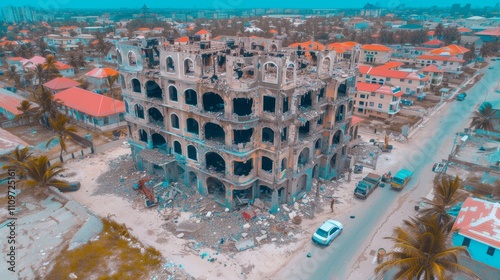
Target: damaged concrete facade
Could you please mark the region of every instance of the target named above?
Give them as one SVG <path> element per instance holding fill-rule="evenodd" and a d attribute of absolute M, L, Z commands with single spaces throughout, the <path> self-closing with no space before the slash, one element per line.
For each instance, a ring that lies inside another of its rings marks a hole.
<path fill-rule="evenodd" d="M 276 211 L 280 203 L 292 203 L 311 190 L 313 179 L 336 180 L 347 165 L 348 143 L 357 133 L 350 125 L 353 109 L 356 70 L 360 51 L 359 45 L 346 53 L 338 54 L 334 51 L 307 52 L 283 47 L 280 40 L 227 36 L 218 41 L 193 42 L 182 46 L 167 44 L 162 38 L 119 42 L 117 48 L 123 97 L 127 111 L 126 117 L 132 153 L 139 169 L 163 175 L 166 181 L 178 181 L 197 189 L 200 194 L 211 196 L 224 207 L 232 208 L 257 198 L 269 203 L 271 211 Z"/>

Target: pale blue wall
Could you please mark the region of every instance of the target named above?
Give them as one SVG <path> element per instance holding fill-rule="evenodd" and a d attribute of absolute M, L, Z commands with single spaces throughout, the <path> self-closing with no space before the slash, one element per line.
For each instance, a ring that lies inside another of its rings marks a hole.
<path fill-rule="evenodd" d="M 483 243 L 478 242 L 473 239 L 472 238 L 468 247 L 469 252 L 471 255 L 472 259 L 476 260 L 483 263 L 498 269 L 500 269 L 500 250 L 496 248 L 493 256 L 488 255 L 487 252 L 489 246 Z M 452 238 L 452 242 L 454 246 L 462 246 L 463 241 L 465 237 L 459 234 L 455 233 Z"/>

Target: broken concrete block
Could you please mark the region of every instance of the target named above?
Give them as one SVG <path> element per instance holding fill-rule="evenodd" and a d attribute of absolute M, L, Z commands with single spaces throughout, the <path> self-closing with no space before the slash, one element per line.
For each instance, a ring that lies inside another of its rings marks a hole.
<path fill-rule="evenodd" d="M 256 208 L 264 209 L 265 206 L 263 202 L 259 198 L 255 198 L 253 206 L 258 207 Z"/>
<path fill-rule="evenodd" d="M 177 227 L 176 231 L 179 232 L 194 232 L 198 230 L 199 227 L 200 226 L 193 223 L 185 221 L 178 224 Z"/>
<path fill-rule="evenodd" d="M 302 198 L 302 202 L 305 204 L 309 202 L 309 200 L 304 198 L 303 200 Z"/>
<path fill-rule="evenodd" d="M 296 201 L 293 206 L 295 210 L 299 210 L 299 205 Z"/>
<path fill-rule="evenodd" d="M 238 251 L 241 251 L 252 248 L 255 246 L 253 238 L 249 239 L 244 239 L 239 241 L 235 243 L 235 247 L 236 247 Z"/>
<path fill-rule="evenodd" d="M 250 228 L 250 224 L 247 223 L 243 225 L 243 228 L 246 229 Z"/>
<path fill-rule="evenodd" d="M 248 233 L 243 233 L 240 235 L 244 238 L 248 236 Z"/>
<path fill-rule="evenodd" d="M 271 214 L 270 216 L 269 214 L 269 219 L 274 219 L 275 217 L 275 216 Z"/>
<path fill-rule="evenodd" d="M 184 233 L 181 233 L 177 235 L 177 238 L 183 238 L 184 237 Z"/>
<path fill-rule="evenodd" d="M 257 242 L 261 243 L 260 242 L 268 237 L 267 236 L 267 235 L 265 234 L 259 237 L 254 238 L 258 241 Z"/>
<path fill-rule="evenodd" d="M 74 273 L 70 273 L 69 276 L 69 278 L 73 279 L 77 279 L 78 278 Z"/>
<path fill-rule="evenodd" d="M 285 212 L 290 212 L 290 209 L 284 205 L 283 204 L 283 208 Z"/>
<path fill-rule="evenodd" d="M 276 238 L 272 238 L 271 241 L 274 242 L 278 239 Z"/>
<path fill-rule="evenodd" d="M 208 213 L 207 211 L 206 217 L 211 217 L 212 216 L 212 212 L 210 210 Z"/>
<path fill-rule="evenodd" d="M 225 212 L 229 212 L 229 208 L 225 208 Z"/>
<path fill-rule="evenodd" d="M 292 219 L 297 215 L 295 211 L 293 211 L 288 214 L 290 221 Z"/>
<path fill-rule="evenodd" d="M 266 234 L 267 232 L 264 230 L 262 230 L 260 231 L 262 235 Z"/>

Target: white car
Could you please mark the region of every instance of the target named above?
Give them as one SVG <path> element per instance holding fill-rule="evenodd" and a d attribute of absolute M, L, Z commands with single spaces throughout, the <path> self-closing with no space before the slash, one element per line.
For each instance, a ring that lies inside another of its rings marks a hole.
<path fill-rule="evenodd" d="M 312 241 L 318 244 L 327 246 L 328 245 L 339 235 L 340 235 L 343 229 L 343 225 L 339 221 L 333 220 L 328 220 L 322 224 L 313 235 L 312 237 Z"/>

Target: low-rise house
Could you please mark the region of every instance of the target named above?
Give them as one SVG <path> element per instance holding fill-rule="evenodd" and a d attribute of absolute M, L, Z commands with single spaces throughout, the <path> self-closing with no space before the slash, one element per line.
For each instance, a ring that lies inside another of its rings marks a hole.
<path fill-rule="evenodd" d="M 444 42 L 436 39 L 434 39 L 423 43 L 422 46 L 426 48 L 440 48 L 444 46 L 445 44 Z"/>
<path fill-rule="evenodd" d="M 386 84 L 397 88 L 398 86 L 405 95 L 422 94 L 429 83 L 429 78 L 417 72 L 412 72 L 388 69 L 383 66 L 381 67 L 374 67 L 363 65 L 359 65 L 359 73 L 357 79 L 358 82 L 363 82 L 383 85 Z"/>
<path fill-rule="evenodd" d="M 483 200 L 478 198 L 468 197 L 463 204 L 453 226 L 455 232 L 452 239 L 453 246 L 463 246 L 467 247 L 472 259 L 488 265 L 500 270 L 500 263 L 499 259 L 500 253 L 500 203 Z"/>
<path fill-rule="evenodd" d="M 9 70 L 12 67 L 10 66 L 14 66 L 16 67 L 16 71 L 20 72 L 21 70 L 22 72 L 23 66 L 22 61 L 25 60 L 23 57 L 8 57 L 6 60 L 7 66 Z"/>
<path fill-rule="evenodd" d="M 430 81 L 430 86 L 432 87 L 436 87 L 441 85 L 445 71 L 442 69 L 433 64 L 430 65 L 419 70 L 417 71 L 419 72 L 428 77 L 429 77 Z"/>
<path fill-rule="evenodd" d="M 476 32 L 475 35 L 480 36 L 481 40 L 484 42 L 496 42 L 500 41 L 500 26 L 493 28 L 484 30 L 479 32 Z"/>
<path fill-rule="evenodd" d="M 58 77 L 49 81 L 42 85 L 46 88 L 53 94 L 55 94 L 66 89 L 79 86 L 81 85 L 80 83 L 68 78 L 64 77 Z"/>
<path fill-rule="evenodd" d="M 360 61 L 365 63 L 374 64 L 383 64 L 389 62 L 392 53 L 392 49 L 388 47 L 378 44 L 364 44 L 366 45 L 362 45 L 362 50 L 360 56 Z"/>
<path fill-rule="evenodd" d="M 466 35 L 462 36 L 461 35 L 460 44 L 461 45 L 467 48 L 471 48 L 470 47 L 473 43 L 475 48 L 475 53 L 478 54 L 480 50 L 483 45 L 483 43 L 482 39 L 478 36 L 464 36 Z"/>
<path fill-rule="evenodd" d="M 468 28 L 464 27 L 459 27 L 461 28 L 457 28 L 458 32 L 463 36 L 464 35 L 470 35 L 472 34 L 472 30 Z"/>
<path fill-rule="evenodd" d="M 211 39 L 211 33 L 208 31 L 204 29 L 202 29 L 195 33 L 195 35 L 200 36 L 200 40 L 202 41 L 206 41 Z"/>
<path fill-rule="evenodd" d="M 11 120 L 15 119 L 17 115 L 18 116 L 22 114 L 22 112 L 16 108 L 19 107 L 22 101 L 27 100 L 21 96 L 14 93 L 3 88 L 0 88 L 0 114 L 7 118 Z M 32 109 L 39 106 L 31 101 Z"/>
<path fill-rule="evenodd" d="M 434 65 L 442 69 L 447 73 L 454 74 L 460 74 L 462 70 L 463 65 L 465 61 L 455 56 L 439 55 L 422 55 L 417 57 L 415 63 L 416 67 L 426 67 L 432 65 Z"/>
<path fill-rule="evenodd" d="M 162 34 L 164 32 L 164 28 L 162 27 L 155 27 L 154 29 L 153 27 L 152 33 L 158 35 Z"/>
<path fill-rule="evenodd" d="M 22 62 L 23 68 L 26 70 L 30 69 L 34 69 L 38 64 L 42 65 L 46 62 L 46 58 L 41 56 L 35 56 L 30 59 L 24 59 Z M 65 77 L 73 77 L 75 74 L 74 67 L 56 60 L 55 64 L 60 74 Z"/>
<path fill-rule="evenodd" d="M 189 37 L 187 36 L 182 36 L 184 37 L 177 38 L 174 43 L 174 45 L 187 45 L 189 42 Z"/>
<path fill-rule="evenodd" d="M 81 34 L 81 28 L 77 26 L 62 26 L 58 28 L 59 33 L 60 32 L 69 32 L 67 33 L 75 32 L 77 34 Z"/>
<path fill-rule="evenodd" d="M 111 68 L 95 68 L 89 72 L 85 75 L 89 83 L 92 83 L 95 87 L 102 88 L 103 84 L 105 86 L 108 84 L 107 79 L 110 76 L 115 76 L 119 75 L 119 72 Z"/>
<path fill-rule="evenodd" d="M 71 118 L 72 118 L 82 124 L 101 131 L 110 131 L 126 125 L 124 118 L 125 108 L 125 103 L 106 96 L 75 87 L 60 92 L 54 95 L 54 99 L 58 99 L 61 103 L 59 110 Z"/>
<path fill-rule="evenodd" d="M 370 116 L 387 119 L 399 112 L 401 97 L 403 94 L 400 87 L 393 87 L 386 85 L 358 82 L 356 85 L 357 91 L 354 102 L 354 114 L 361 116 Z"/>

